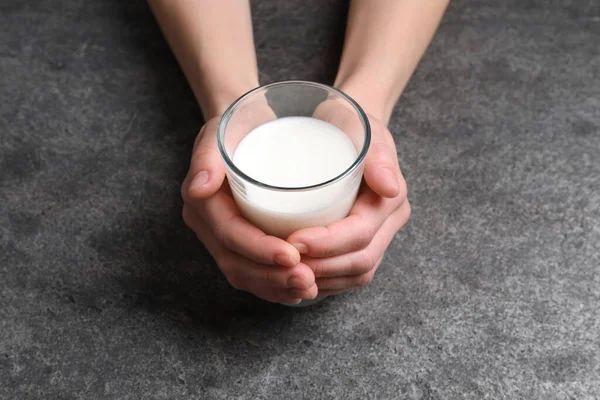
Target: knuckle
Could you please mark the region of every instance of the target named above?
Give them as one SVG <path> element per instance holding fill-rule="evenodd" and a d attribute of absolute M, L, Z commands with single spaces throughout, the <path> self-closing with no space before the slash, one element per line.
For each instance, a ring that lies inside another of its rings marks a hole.
<path fill-rule="evenodd" d="M 322 257 L 327 258 L 332 257 L 334 253 L 334 250 L 332 246 L 330 245 L 325 245 L 322 252 Z"/>
<path fill-rule="evenodd" d="M 332 244 L 332 240 L 334 236 L 333 232 L 327 227 L 323 227 L 323 234 L 321 242 L 317 242 L 313 245 L 309 242 L 309 248 L 320 247 L 320 251 L 316 251 L 319 253 L 318 256 L 326 258 L 330 257 L 336 252 Z"/>
<path fill-rule="evenodd" d="M 321 259 L 317 259 L 313 261 L 312 261 L 309 266 L 314 271 L 315 277 L 319 277 L 324 275 L 325 271 L 325 264 L 323 260 Z"/>
<path fill-rule="evenodd" d="M 356 244 L 358 248 L 362 249 L 368 246 L 371 242 L 377 231 L 375 227 L 368 225 L 365 226 L 365 227 L 360 230 L 356 241 Z"/>
<path fill-rule="evenodd" d="M 277 284 L 278 282 L 277 276 L 275 272 L 272 269 L 268 268 L 264 271 L 263 277 L 264 281 L 270 284 Z"/>
<path fill-rule="evenodd" d="M 361 252 L 360 263 L 358 264 L 357 273 L 365 274 L 372 270 L 375 267 L 376 263 L 375 258 L 368 249 L 366 249 Z"/>
<path fill-rule="evenodd" d="M 266 263 L 271 263 L 273 259 L 274 255 L 278 248 L 270 242 L 267 235 L 261 232 L 245 239 L 251 251 L 257 259 L 262 260 Z"/>
<path fill-rule="evenodd" d="M 202 165 L 206 159 L 210 159 L 214 153 L 213 149 L 209 149 L 197 148 L 192 155 L 191 159 L 191 163 L 196 166 Z"/>

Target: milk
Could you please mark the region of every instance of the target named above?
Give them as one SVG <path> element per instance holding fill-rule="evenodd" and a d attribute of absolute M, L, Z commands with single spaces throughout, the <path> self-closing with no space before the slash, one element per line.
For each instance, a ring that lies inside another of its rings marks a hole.
<path fill-rule="evenodd" d="M 357 158 L 357 152 L 351 140 L 337 127 L 324 121 L 308 117 L 286 117 L 271 121 L 257 127 L 241 140 L 234 153 L 233 162 L 237 168 L 253 179 L 265 184 L 286 188 L 295 188 L 315 185 L 332 180 L 347 170 Z M 347 216 L 354 202 L 362 174 L 352 173 L 337 181 L 322 187 L 300 191 L 279 191 L 260 187 L 246 181 L 232 189 L 235 200 L 245 218 L 269 234 L 285 238 L 295 231 L 303 228 L 328 225 Z"/>

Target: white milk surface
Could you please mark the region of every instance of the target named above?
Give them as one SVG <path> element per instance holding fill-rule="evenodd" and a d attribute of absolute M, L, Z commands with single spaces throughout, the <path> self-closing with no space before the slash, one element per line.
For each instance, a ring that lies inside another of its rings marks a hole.
<path fill-rule="evenodd" d="M 239 144 L 233 156 L 233 163 L 248 176 L 258 181 L 269 185 L 289 188 L 316 185 L 337 177 L 350 167 L 357 157 L 357 151 L 348 137 L 338 128 L 324 121 L 308 117 L 285 117 L 260 125 L 248 134 Z M 351 208 L 355 199 L 360 179 L 350 177 L 318 189 L 296 192 L 275 191 L 262 188 L 248 183 L 244 183 L 245 199 L 233 190 L 235 200 L 246 218 L 267 233 L 284 238 L 296 230 L 308 227 L 327 225 L 346 216 Z"/>

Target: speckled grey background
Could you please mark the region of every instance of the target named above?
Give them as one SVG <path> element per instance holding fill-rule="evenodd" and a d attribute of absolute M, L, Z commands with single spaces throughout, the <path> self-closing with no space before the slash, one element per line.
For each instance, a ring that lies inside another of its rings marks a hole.
<path fill-rule="evenodd" d="M 455 0 L 431 47 L 399 103 L 391 122 L 414 210 L 410 225 L 396 237 L 373 283 L 362 291 L 345 294 L 312 308 L 299 310 L 264 303 L 229 288 L 207 254 L 180 220 L 179 185 L 186 170 L 191 144 L 203 120 L 187 86 L 143 1 L 2 0 L 0 10 L 0 399 L 486 399 L 600 399 L 600 3 L 596 0 Z M 346 1 L 262 1 L 252 2 L 262 82 L 294 78 L 332 82 L 342 44 Z"/>

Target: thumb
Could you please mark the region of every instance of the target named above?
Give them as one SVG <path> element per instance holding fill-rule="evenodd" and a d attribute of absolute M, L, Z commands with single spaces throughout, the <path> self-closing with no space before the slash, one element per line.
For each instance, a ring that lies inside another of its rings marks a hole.
<path fill-rule="evenodd" d="M 214 118 L 207 123 L 200 131 L 196 140 L 192 154 L 190 166 L 184 185 L 187 193 L 184 193 L 184 199 L 186 195 L 192 200 L 197 200 L 206 198 L 212 196 L 221 186 L 225 177 L 225 169 L 217 147 L 216 133 L 219 120 L 218 118 Z"/>
<path fill-rule="evenodd" d="M 394 198 L 400 193 L 399 174 L 399 170 L 396 149 L 393 140 L 386 141 L 382 140 L 374 140 L 371 144 L 365 160 L 364 174 L 364 178 L 369 187 L 380 196 L 388 198 Z"/>

